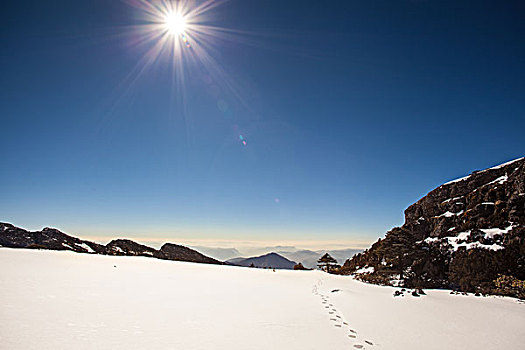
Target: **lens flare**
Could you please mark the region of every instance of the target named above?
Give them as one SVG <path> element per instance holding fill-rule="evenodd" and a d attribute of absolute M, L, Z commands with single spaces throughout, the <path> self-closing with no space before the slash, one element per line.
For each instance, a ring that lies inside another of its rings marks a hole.
<path fill-rule="evenodd" d="M 184 34 L 181 34 L 181 37 L 183 42 L 186 46 L 188 48 L 192 47 L 191 46 L 187 38 Z"/>
<path fill-rule="evenodd" d="M 245 146 L 247 145 L 246 139 L 241 135 L 239 135 L 239 138 L 242 144 Z"/>

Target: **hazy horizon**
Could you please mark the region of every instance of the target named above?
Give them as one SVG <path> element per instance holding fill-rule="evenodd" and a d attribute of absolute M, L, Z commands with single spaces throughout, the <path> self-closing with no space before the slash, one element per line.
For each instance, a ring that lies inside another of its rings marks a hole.
<path fill-rule="evenodd" d="M 69 235 L 101 244 L 106 244 L 115 239 L 130 239 L 142 244 L 158 248 L 165 243 L 173 243 L 185 245 L 192 247 L 221 248 L 235 248 L 241 251 L 252 252 L 266 248 L 278 248 L 285 251 L 287 247 L 291 250 L 300 250 L 302 249 L 311 250 L 363 249 L 367 248 L 374 241 L 345 240 L 301 239 L 295 240 L 274 238 L 270 238 L 257 240 L 217 238 L 196 238 L 192 234 L 184 236 L 166 233 L 163 235 L 149 235 L 146 231 L 141 235 L 131 232 L 120 232 L 94 235 L 89 231 L 72 231 L 56 225 L 32 226 L 23 225 L 18 223 L 4 221 L 29 231 L 39 231 L 45 227 L 55 228 Z"/>

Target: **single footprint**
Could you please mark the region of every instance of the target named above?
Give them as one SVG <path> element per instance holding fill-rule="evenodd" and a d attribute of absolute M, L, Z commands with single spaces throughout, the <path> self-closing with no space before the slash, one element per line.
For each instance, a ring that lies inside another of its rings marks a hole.
<path fill-rule="evenodd" d="M 336 324 L 333 326 L 338 327 L 343 327 L 339 324 Z"/>
<path fill-rule="evenodd" d="M 344 325 L 348 325 L 348 323 L 347 322 L 343 322 Z"/>
<path fill-rule="evenodd" d="M 350 328 L 350 332 L 355 333 L 353 334 L 357 334 L 357 332 L 355 330 L 351 329 Z"/>
<path fill-rule="evenodd" d="M 341 316 L 337 315 L 336 316 L 337 318 L 341 318 Z"/>
<path fill-rule="evenodd" d="M 366 343 L 370 345 L 373 345 L 373 343 L 367 340 L 365 340 L 365 344 Z"/>
<path fill-rule="evenodd" d="M 353 346 L 358 349 L 362 349 L 363 347 L 364 346 L 360 344 L 357 344 Z"/>
<path fill-rule="evenodd" d="M 331 321 L 336 321 L 338 320 L 334 318 L 330 318 Z"/>
<path fill-rule="evenodd" d="M 351 334 L 347 335 L 351 338 L 354 338 L 355 340 L 356 336 L 356 335 Z"/>
<path fill-rule="evenodd" d="M 334 312 L 333 311 L 329 311 L 329 314 L 334 314 Z"/>

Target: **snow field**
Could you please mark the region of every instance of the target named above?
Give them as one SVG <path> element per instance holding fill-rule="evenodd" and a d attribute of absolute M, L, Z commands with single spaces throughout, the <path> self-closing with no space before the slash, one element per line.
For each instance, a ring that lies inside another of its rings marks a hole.
<path fill-rule="evenodd" d="M 143 257 L 120 257 L 49 251 L 0 248 L 0 349 L 229 349 L 335 349 L 520 349 L 525 342 L 525 305 L 511 298 L 462 296 L 450 295 L 448 291 L 427 291 L 428 295 L 416 298 L 411 295 L 393 298 L 394 288 L 364 284 L 345 276 L 332 276 L 319 271 L 300 271 L 270 270 L 166 261 Z"/>

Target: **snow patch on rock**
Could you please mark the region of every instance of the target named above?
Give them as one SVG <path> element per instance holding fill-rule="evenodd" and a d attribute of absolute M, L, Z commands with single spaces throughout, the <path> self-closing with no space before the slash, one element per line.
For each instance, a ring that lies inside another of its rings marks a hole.
<path fill-rule="evenodd" d="M 434 218 L 443 217 L 449 217 L 458 216 L 462 214 L 463 214 L 464 211 L 462 210 L 457 213 L 453 213 L 449 211 L 447 211 L 444 213 L 440 215 L 436 216 L 434 216 Z"/>
<path fill-rule="evenodd" d="M 366 266 L 360 268 L 353 273 L 357 274 L 370 273 L 374 273 L 375 270 L 374 267 Z"/>
<path fill-rule="evenodd" d="M 508 176 L 506 175 L 502 175 L 504 176 L 499 177 L 496 179 L 488 183 L 488 184 L 492 184 L 497 182 L 498 184 L 502 184 L 508 180 Z"/>
<path fill-rule="evenodd" d="M 85 243 L 79 244 L 77 243 L 76 245 L 84 249 L 89 253 L 95 253 L 95 252 L 90 246 Z"/>
<path fill-rule="evenodd" d="M 511 225 L 504 229 L 497 228 L 483 229 L 479 229 L 486 234 L 485 235 L 484 237 L 487 239 L 490 239 L 494 237 L 494 236 L 501 235 L 505 234 L 513 229 L 514 225 L 511 224 Z"/>
<path fill-rule="evenodd" d="M 524 159 L 525 157 L 521 157 L 516 159 L 515 159 L 499 165 L 493 167 L 485 170 L 484 171 L 497 169 L 501 168 L 518 161 Z"/>
<path fill-rule="evenodd" d="M 495 251 L 500 250 L 505 248 L 500 245 L 495 243 L 491 244 L 483 244 L 477 241 L 468 243 L 466 242 L 469 238 L 473 230 L 469 230 L 467 231 L 458 233 L 458 236 L 452 236 L 440 238 L 436 237 L 429 237 L 416 243 L 425 243 L 429 244 L 438 243 L 442 243 L 447 242 L 451 247 L 451 251 L 456 251 L 460 248 L 464 246 L 466 250 L 474 249 L 475 248 L 486 249 Z M 503 235 L 507 233 L 513 229 L 515 225 L 511 224 L 511 225 L 503 229 L 498 228 L 480 229 L 484 234 L 484 239 L 492 239 L 496 236 Z M 451 231 L 455 229 L 454 226 L 447 231 Z"/>
<path fill-rule="evenodd" d="M 508 165 L 521 160 L 525 158 L 524 157 L 520 157 L 522 158 L 515 159 L 505 163 L 487 169 L 479 172 L 485 172 L 490 170 L 494 170 L 502 168 Z M 442 186 L 463 181 L 469 178 L 472 175 L 467 175 L 467 176 L 452 180 L 443 184 Z M 501 184 L 505 182 L 507 180 L 507 176 L 505 175 L 493 181 L 493 182 L 500 181 L 499 183 Z"/>

